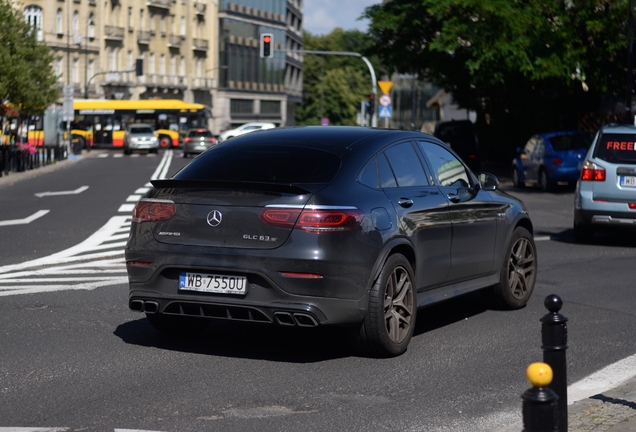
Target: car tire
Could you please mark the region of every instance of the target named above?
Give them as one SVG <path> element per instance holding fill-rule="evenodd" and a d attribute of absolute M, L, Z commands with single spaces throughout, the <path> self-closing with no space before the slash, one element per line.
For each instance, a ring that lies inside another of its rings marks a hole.
<path fill-rule="evenodd" d="M 539 185 L 542 191 L 546 192 L 551 190 L 552 189 L 552 185 L 547 175 L 547 173 L 545 169 L 541 169 L 540 173 L 539 174 Z"/>
<path fill-rule="evenodd" d="M 188 317 L 168 315 L 165 315 L 161 313 L 146 313 L 146 316 L 151 326 L 156 330 L 162 333 L 177 333 L 203 331 L 208 325 L 210 321 Z"/>
<path fill-rule="evenodd" d="M 379 357 L 388 357 L 397 356 L 405 352 L 412 337 L 415 325 L 417 309 L 413 273 L 410 262 L 401 254 L 394 254 L 389 257 L 370 291 L 369 300 L 369 306 L 364 319 L 357 333 L 357 347 L 366 354 Z"/>
<path fill-rule="evenodd" d="M 124 148 L 124 155 L 130 155 L 132 153 L 130 149 L 126 148 Z"/>
<path fill-rule="evenodd" d="M 592 226 L 582 223 L 574 223 L 574 237 L 576 242 L 582 244 L 591 243 L 593 239 L 594 233 Z"/>
<path fill-rule="evenodd" d="M 509 309 L 518 309 L 523 307 L 527 304 L 535 286 L 537 271 L 537 260 L 536 247 L 531 233 L 523 227 L 517 227 L 512 233 L 500 272 L 500 282 L 486 291 L 487 298 L 493 306 Z"/>
<path fill-rule="evenodd" d="M 513 167 L 512 172 L 512 178 L 513 186 L 517 188 L 523 188 L 525 187 L 525 183 L 521 181 L 519 172 L 517 167 Z"/>
<path fill-rule="evenodd" d="M 189 154 L 188 153 L 184 151 L 183 154 L 183 158 L 188 158 L 189 156 Z"/>
<path fill-rule="evenodd" d="M 171 141 L 169 137 L 163 136 L 162 136 L 159 141 L 159 144 L 160 148 L 165 149 L 171 147 Z"/>

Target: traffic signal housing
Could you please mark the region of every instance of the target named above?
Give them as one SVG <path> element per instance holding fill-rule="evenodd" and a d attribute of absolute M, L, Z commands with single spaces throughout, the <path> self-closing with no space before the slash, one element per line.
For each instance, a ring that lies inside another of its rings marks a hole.
<path fill-rule="evenodd" d="M 375 111 L 375 93 L 374 95 L 373 93 L 369 95 L 369 100 L 367 106 L 366 104 L 367 110 L 367 114 L 371 117 L 372 117 Z"/>
<path fill-rule="evenodd" d="M 269 33 L 264 33 L 260 35 L 260 58 L 273 58 L 273 34 Z"/>

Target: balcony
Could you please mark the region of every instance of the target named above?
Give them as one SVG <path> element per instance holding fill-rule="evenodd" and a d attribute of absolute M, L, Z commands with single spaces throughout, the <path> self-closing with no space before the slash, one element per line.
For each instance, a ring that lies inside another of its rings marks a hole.
<path fill-rule="evenodd" d="M 125 30 L 123 27 L 119 27 L 108 25 L 107 24 L 104 28 L 104 37 L 106 40 L 117 41 L 123 41 L 124 37 Z"/>
<path fill-rule="evenodd" d="M 177 35 L 171 34 L 168 39 L 168 47 L 173 48 L 180 48 L 182 40 L 181 36 Z"/>
<path fill-rule="evenodd" d="M 149 45 L 150 41 L 151 35 L 149 31 L 141 31 L 141 29 L 138 33 L 137 40 L 138 44 L 145 45 Z"/>
<path fill-rule="evenodd" d="M 147 2 L 147 6 L 161 9 L 166 10 L 170 10 L 172 4 L 172 0 L 148 0 Z"/>
<path fill-rule="evenodd" d="M 212 89 L 214 88 L 213 83 L 214 83 L 214 79 L 212 78 L 196 77 L 194 78 L 193 79 L 193 89 L 203 90 L 207 90 Z"/>
<path fill-rule="evenodd" d="M 193 38 L 192 41 L 192 49 L 194 50 L 203 51 L 207 51 L 209 46 L 209 43 L 207 39 Z"/>
<path fill-rule="evenodd" d="M 204 16 L 206 11 L 206 3 L 196 2 L 194 3 L 195 9 L 195 11 L 198 16 Z"/>

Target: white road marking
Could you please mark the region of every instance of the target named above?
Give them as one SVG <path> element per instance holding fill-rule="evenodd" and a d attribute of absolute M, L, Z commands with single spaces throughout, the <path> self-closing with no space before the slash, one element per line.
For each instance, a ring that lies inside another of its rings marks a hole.
<path fill-rule="evenodd" d="M 538 236 L 533 238 L 535 239 L 533 240 L 538 241 L 547 241 L 551 240 L 551 237 L 549 236 Z"/>
<path fill-rule="evenodd" d="M 54 196 L 69 195 L 78 194 L 83 192 L 89 188 L 89 186 L 82 186 L 77 189 L 72 191 L 64 191 L 50 192 L 50 191 L 33 194 L 36 196 L 42 198 L 40 197 L 49 196 Z"/>
<path fill-rule="evenodd" d="M 568 405 L 575 402 L 606 391 L 616 387 L 635 376 L 636 372 L 636 355 L 633 355 L 612 364 L 592 374 L 568 387 Z"/>
<path fill-rule="evenodd" d="M 70 248 L 48 256 L 17 264 L 0 266 L 0 297 L 4 296 L 66 290 L 90 290 L 100 287 L 127 284 L 128 280 L 124 258 L 124 249 L 129 235 L 133 209 L 137 200 L 141 199 L 141 194 L 128 196 L 127 203 L 122 205 L 119 210 L 129 214 L 112 217 L 106 224 L 84 241 Z M 151 179 L 163 178 L 167 174 L 173 154 L 172 150 L 167 150 Z M 46 214 L 49 210 L 43 210 L 25 219 L 17 220 L 21 223 L 27 223 Z M 3 221 L 0 225 L 18 224 L 16 221 Z M 153 186 L 147 182 L 143 187 L 148 190 Z"/>
<path fill-rule="evenodd" d="M 0 226 L 21 225 L 28 224 L 50 212 L 50 210 L 40 210 L 35 213 L 27 218 L 10 220 L 0 221 Z"/>

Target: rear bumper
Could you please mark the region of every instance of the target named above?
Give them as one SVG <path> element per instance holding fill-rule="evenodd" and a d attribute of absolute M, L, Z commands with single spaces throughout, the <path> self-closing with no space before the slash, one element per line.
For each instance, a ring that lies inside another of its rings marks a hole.
<path fill-rule="evenodd" d="M 579 192 L 577 189 L 577 194 L 575 195 L 574 220 L 576 224 L 621 227 L 636 227 L 636 210 L 630 210 L 627 202 L 595 201 L 593 200 L 591 191 L 585 191 Z"/>

